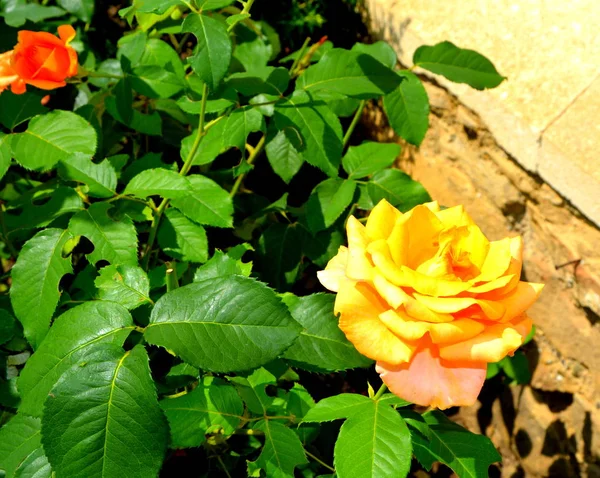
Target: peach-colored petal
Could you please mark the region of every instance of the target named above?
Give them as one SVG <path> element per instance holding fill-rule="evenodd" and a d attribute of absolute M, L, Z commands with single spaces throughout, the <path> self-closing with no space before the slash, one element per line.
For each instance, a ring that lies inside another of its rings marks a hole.
<path fill-rule="evenodd" d="M 395 208 L 387 201 L 383 199 L 374 207 L 369 216 L 366 225 L 366 233 L 371 241 L 388 238 L 398 218 L 402 216 L 402 213 Z"/>
<path fill-rule="evenodd" d="M 394 366 L 381 361 L 377 362 L 376 370 L 391 392 L 403 399 L 422 406 L 429 406 L 444 409 L 455 406 L 469 406 L 475 403 L 485 380 L 487 364 L 482 362 L 458 363 L 451 363 L 439 358 L 435 350 L 435 346 L 430 345 L 419 349 L 413 356 L 412 360 L 408 363 Z"/>
<path fill-rule="evenodd" d="M 513 324 L 496 324 L 488 327 L 480 334 L 468 340 L 440 348 L 440 356 L 447 360 L 454 361 L 497 362 L 506 356 L 513 353 L 522 343 L 525 337 L 524 332 L 530 330 L 531 326 L 531 320 L 525 316 L 519 323 Z"/>
<path fill-rule="evenodd" d="M 331 259 L 326 266 L 325 270 L 317 272 L 317 276 L 322 285 L 329 290 L 336 292 L 339 290 L 339 286 L 340 280 L 345 279 L 345 272 L 348 255 L 348 250 L 345 246 L 341 246 L 338 250 L 338 254 Z"/>
<path fill-rule="evenodd" d="M 416 293 L 414 295 L 416 300 L 435 312 L 450 314 L 458 312 L 468 308 L 474 306 L 481 310 L 484 316 L 491 320 L 497 320 L 503 317 L 507 308 L 501 303 L 492 301 L 480 300 L 469 297 L 436 297 L 426 296 Z"/>
<path fill-rule="evenodd" d="M 467 340 L 478 335 L 484 330 L 486 326 L 480 322 L 470 319 L 458 319 L 451 322 L 443 323 L 430 324 L 429 329 L 431 339 L 436 344 L 450 344 Z"/>
<path fill-rule="evenodd" d="M 362 354 L 374 360 L 383 360 L 392 364 L 399 364 L 409 361 L 416 346 L 407 343 L 395 335 L 381 322 L 377 316 L 356 314 L 350 312 L 341 314 L 339 326 L 349 340 L 356 348 Z"/>
<path fill-rule="evenodd" d="M 505 307 L 505 312 L 500 321 L 505 322 L 510 321 L 524 313 L 528 309 L 529 309 L 538 298 L 544 286 L 543 284 L 537 283 L 519 282 L 515 289 L 505 296 L 497 300 L 498 303 Z"/>
<path fill-rule="evenodd" d="M 379 315 L 381 321 L 389 330 L 402 339 L 409 341 L 415 341 L 422 338 L 429 330 L 429 323 L 414 320 L 399 311 L 388 310 Z"/>

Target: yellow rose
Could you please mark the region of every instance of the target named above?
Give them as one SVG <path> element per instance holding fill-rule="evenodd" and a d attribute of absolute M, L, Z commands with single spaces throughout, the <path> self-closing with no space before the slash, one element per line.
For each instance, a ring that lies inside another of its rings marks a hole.
<path fill-rule="evenodd" d="M 403 214 L 383 199 L 372 211 L 365 226 L 352 216 L 347 223 L 348 247 L 340 247 L 339 252 L 318 275 L 321 282 L 329 290 L 337 292 L 335 312 L 340 315 L 339 325 L 347 337 L 361 353 L 377 361 L 377 370 L 390 390 L 401 398 L 420 405 L 442 408 L 474 404 L 485 379 L 487 364 L 513 354 L 531 330 L 532 323 L 525 313 L 538 297 L 544 285 L 520 281 L 523 243 L 520 236 L 490 242 L 461 206 L 441 210 L 436 202 L 420 205 Z"/>

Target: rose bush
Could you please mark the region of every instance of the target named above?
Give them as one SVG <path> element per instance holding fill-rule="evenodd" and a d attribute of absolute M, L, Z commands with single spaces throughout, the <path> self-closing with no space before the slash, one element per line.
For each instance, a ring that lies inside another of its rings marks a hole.
<path fill-rule="evenodd" d="M 328 289 L 337 292 L 335 311 L 340 314 L 340 328 L 361 353 L 377 361 L 377 370 L 391 391 L 405 400 L 422 405 L 440 408 L 474 404 L 484 383 L 488 363 L 498 362 L 518 348 L 531 330 L 532 322 L 525 313 L 539 295 L 544 285 L 520 281 L 523 244 L 520 236 L 490 242 L 461 205 L 441 210 L 436 202 L 420 205 L 403 214 L 383 199 L 372 211 L 365 226 L 352 216 L 347 223 L 348 247 L 342 246 L 337 254 L 319 274 L 320 281 Z"/>

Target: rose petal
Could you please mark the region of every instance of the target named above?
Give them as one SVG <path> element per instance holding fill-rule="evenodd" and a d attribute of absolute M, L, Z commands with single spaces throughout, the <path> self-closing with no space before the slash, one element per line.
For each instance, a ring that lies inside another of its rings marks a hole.
<path fill-rule="evenodd" d="M 485 317 L 491 320 L 497 320 L 503 317 L 506 310 L 506 308 L 502 303 L 477 299 L 468 297 L 431 297 L 415 293 L 414 296 L 416 300 L 435 312 L 449 314 L 456 313 L 473 306 L 481 310 Z"/>
<path fill-rule="evenodd" d="M 60 38 L 65 44 L 67 44 L 75 38 L 76 34 L 76 32 L 74 28 L 70 25 L 62 25 L 58 27 L 57 31 Z"/>
<path fill-rule="evenodd" d="M 337 255 L 330 260 L 326 266 L 325 270 L 317 272 L 317 276 L 322 285 L 330 291 L 338 292 L 340 285 L 340 280 L 345 279 L 345 272 L 348 255 L 348 250 L 345 246 L 340 246 Z"/>
<path fill-rule="evenodd" d="M 379 315 L 381 321 L 389 330 L 402 339 L 409 341 L 415 341 L 422 338 L 429 330 L 429 324 L 425 322 L 416 321 L 399 311 L 388 310 Z"/>
<path fill-rule="evenodd" d="M 442 223 L 445 228 L 457 227 L 466 226 L 470 225 L 475 224 L 469 214 L 467 213 L 462 205 L 452 207 L 441 210 L 435 213 L 438 218 Z"/>
<path fill-rule="evenodd" d="M 374 207 L 369 215 L 366 225 L 366 233 L 370 240 L 373 241 L 381 239 L 387 239 L 392 231 L 396 222 L 403 214 L 395 208 L 387 201 L 383 199 Z"/>
<path fill-rule="evenodd" d="M 392 393 L 410 402 L 423 406 L 429 406 L 444 409 L 455 406 L 468 406 L 475 403 L 485 380 L 487 365 L 482 362 L 460 363 L 451 363 L 439 358 L 434 346 L 429 345 L 421 348 L 414 354 L 412 360 L 408 363 L 393 366 L 380 360 L 375 368 Z"/>
<path fill-rule="evenodd" d="M 459 342 L 467 340 L 478 335 L 485 329 L 485 325 L 480 322 L 470 319 L 460 319 L 445 323 L 430 324 L 429 330 L 432 341 L 436 344 L 447 344 Z"/>
<path fill-rule="evenodd" d="M 497 302 L 505 307 L 505 313 L 499 322 L 508 322 L 521 315 L 534 304 L 543 290 L 544 284 L 537 283 L 519 282 L 515 289 L 507 295 L 499 299 Z"/>

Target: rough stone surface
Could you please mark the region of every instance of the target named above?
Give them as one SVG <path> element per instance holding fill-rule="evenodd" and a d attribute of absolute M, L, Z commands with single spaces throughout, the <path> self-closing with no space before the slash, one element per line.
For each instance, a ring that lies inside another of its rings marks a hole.
<path fill-rule="evenodd" d="M 482 92 L 435 77 L 439 82 L 479 115 L 502 147 L 524 168 L 538 175 L 596 224 L 600 226 L 600 164 L 597 153 L 600 148 L 600 123 L 596 120 L 600 109 L 600 35 L 596 32 L 600 20 L 600 3 L 594 0 L 540 1 L 461 2 L 444 0 L 366 0 L 366 19 L 373 33 L 391 43 L 403 65 L 412 65 L 412 54 L 419 46 L 448 40 L 464 48 L 474 49 L 492 59 L 498 70 L 509 79 L 495 89 Z"/>
<path fill-rule="evenodd" d="M 536 338 L 524 348 L 534 375 L 529 386 L 506 385 L 500 376 L 486 383 L 481 404 L 460 410 L 455 418 L 474 431 L 489 434 L 502 453 L 501 475 L 507 477 L 600 477 L 600 254 L 600 231 L 540 178 L 525 171 L 497 142 L 478 115 L 464 106 L 443 87 L 424 79 L 432 107 L 431 126 L 420 149 L 404 144 L 400 166 L 423 184 L 434 198 L 447 207 L 462 203 L 491 240 L 514 234 L 523 234 L 525 242 L 523 279 L 547 284 L 540 299 L 530 311 L 537 328 Z M 366 112 L 363 118 L 366 128 L 379 140 L 393 141 L 394 135 L 387 125 L 381 110 L 374 107 Z"/>

